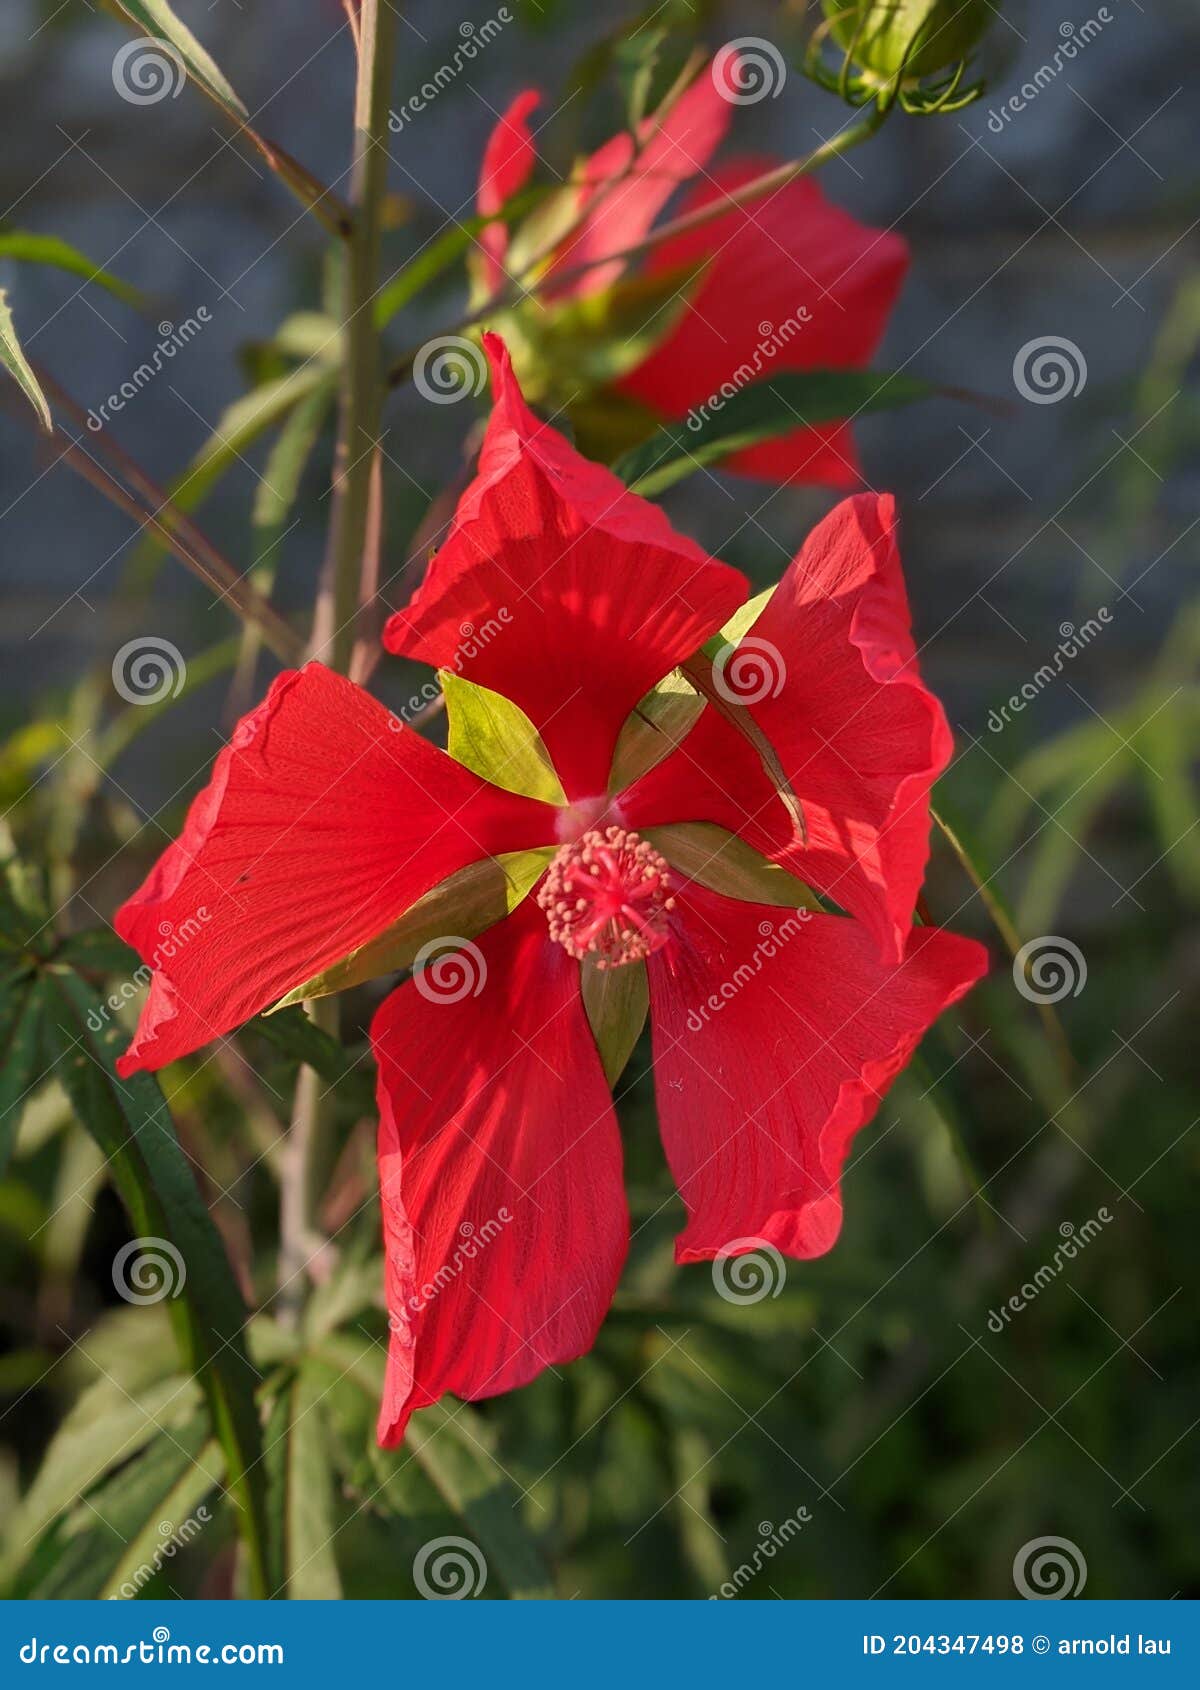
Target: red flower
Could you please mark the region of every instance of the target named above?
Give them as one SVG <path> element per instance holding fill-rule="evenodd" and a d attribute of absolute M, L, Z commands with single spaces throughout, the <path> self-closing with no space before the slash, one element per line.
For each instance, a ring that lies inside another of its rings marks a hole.
<path fill-rule="evenodd" d="M 620 391 L 674 422 L 718 395 L 724 383 L 745 384 L 737 372 L 865 367 L 878 347 L 908 266 L 907 244 L 896 234 L 869 228 L 829 202 L 813 179 L 803 178 L 650 249 L 645 270 L 652 275 L 705 263 L 699 285 L 661 344 L 618 384 Z M 662 121 L 646 119 L 641 130 L 647 141 L 635 166 L 632 137 L 620 133 L 584 162 L 576 211 L 594 210 L 555 260 L 551 274 L 594 264 L 549 297 L 582 297 L 611 285 L 626 268 L 621 254 L 645 238 L 676 189 L 692 183 L 679 209 L 685 214 L 737 189 L 782 161 L 745 155 L 709 172 L 707 163 L 724 137 L 733 109 L 720 90 L 736 85 L 728 65 L 720 79 L 705 69 Z M 853 487 L 862 481 L 849 425 L 835 423 L 797 431 L 736 453 L 723 466 L 764 479 Z M 535 163 L 535 146 L 528 119 L 540 96 L 526 89 L 502 115 L 485 152 L 477 203 L 479 212 L 493 215 L 526 183 Z M 483 231 L 486 280 L 499 288 L 509 231 L 498 223 Z"/>
<path fill-rule="evenodd" d="M 477 474 L 418 595 L 387 627 L 389 649 L 459 673 L 519 704 L 540 732 L 569 803 L 553 806 L 492 787 L 402 726 L 355 686 L 315 665 L 277 680 L 264 704 L 241 724 L 183 831 L 116 923 L 149 961 L 175 933 L 121 1071 L 157 1067 L 233 1027 L 391 923 L 423 893 L 472 860 L 540 845 L 555 853 L 536 893 L 449 959 L 398 987 L 378 1010 L 371 1033 L 379 1070 L 379 1160 L 392 1336 L 379 1438 L 399 1442 L 411 1412 L 450 1391 L 472 1400 L 510 1389 L 590 1348 L 620 1275 L 629 1237 L 616 1117 L 582 993 L 585 971 L 624 985 L 646 968 L 662 1138 L 688 1214 L 675 1254 L 682 1263 L 769 1246 L 801 1258 L 828 1251 L 841 1225 L 840 1177 L 850 1143 L 933 1019 L 984 971 L 981 946 L 911 921 L 927 848 L 929 786 L 950 750 L 943 713 L 918 679 L 889 500 L 863 495 L 843 503 L 812 535 L 724 673 L 745 656 L 771 654 L 782 682 L 746 705 L 802 800 L 809 841 L 799 838 L 750 741 L 709 707 L 673 753 L 621 792 L 607 791 L 617 736 L 640 699 L 721 629 L 745 597 L 744 579 L 673 531 L 663 514 L 581 457 L 525 407 L 501 344 L 487 337 L 497 396 Z M 848 916 L 737 900 L 673 865 L 664 823 L 715 822 L 824 893 Z"/>

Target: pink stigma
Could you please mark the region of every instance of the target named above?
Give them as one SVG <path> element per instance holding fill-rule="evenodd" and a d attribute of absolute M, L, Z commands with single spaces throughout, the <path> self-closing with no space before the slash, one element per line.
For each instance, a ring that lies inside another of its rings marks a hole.
<path fill-rule="evenodd" d="M 615 967 L 643 959 L 667 941 L 667 917 L 676 902 L 669 894 L 668 862 L 635 832 L 612 825 L 584 832 L 578 840 L 561 846 L 552 861 L 536 901 L 546 913 L 551 937 L 578 960 L 592 954 L 599 969 Z"/>

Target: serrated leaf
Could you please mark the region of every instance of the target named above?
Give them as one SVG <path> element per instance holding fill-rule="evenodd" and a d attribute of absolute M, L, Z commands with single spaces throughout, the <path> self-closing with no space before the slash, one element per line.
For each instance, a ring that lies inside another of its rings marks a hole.
<path fill-rule="evenodd" d="M 391 926 L 335 964 L 293 989 L 265 1014 L 269 1017 L 305 1001 L 341 991 L 382 975 L 411 969 L 423 947 L 436 939 L 470 939 L 510 914 L 528 895 L 556 852 L 552 846 L 484 859 L 457 872 L 421 898 Z"/>
<path fill-rule="evenodd" d="M 566 806 L 566 796 L 537 728 L 517 704 L 488 688 L 478 685 L 446 669 L 438 672 L 446 702 L 449 754 L 464 766 L 501 789 L 557 806 Z"/>
<path fill-rule="evenodd" d="M 674 868 L 707 889 L 741 901 L 815 911 L 825 908 L 810 887 L 785 869 L 766 860 L 743 840 L 714 823 L 695 822 L 646 828 L 646 837 Z"/>
<path fill-rule="evenodd" d="M 907 375 L 873 371 L 824 369 L 799 372 L 786 370 L 743 386 L 722 402 L 721 408 L 693 412 L 691 423 L 673 424 L 658 431 L 650 440 L 619 458 L 612 469 L 629 487 L 645 497 L 655 496 L 690 474 L 733 453 L 804 427 L 850 419 L 865 413 L 904 405 L 933 396 L 936 391 L 929 383 Z"/>
<path fill-rule="evenodd" d="M 121 1079 L 112 1064 L 126 1034 L 107 1014 L 97 993 L 74 973 L 56 964 L 45 971 L 54 991 L 45 1018 L 48 1041 L 57 1033 L 54 1073 L 66 1091 L 80 1120 L 98 1142 L 138 1237 L 168 1240 L 181 1254 L 186 1274 L 167 1304 L 182 1355 L 204 1389 L 214 1428 L 224 1450 L 256 1589 L 265 1586 L 265 1541 L 261 1469 L 261 1434 L 254 1392 L 256 1377 L 246 1355 L 243 1331 L 247 1315 L 222 1243 L 177 1140 L 167 1106 L 156 1080 L 144 1073 Z"/>
<path fill-rule="evenodd" d="M 645 1024 L 649 1007 L 648 979 L 644 962 L 636 962 L 601 970 L 590 956 L 581 967 L 581 986 L 584 1005 L 609 1087 L 615 1086 L 629 1059 Z"/>
<path fill-rule="evenodd" d="M 41 264 L 59 269 L 80 277 L 105 289 L 123 302 L 140 308 L 145 302 L 142 295 L 129 284 L 96 265 L 76 248 L 58 237 L 13 230 L 0 233 L 0 258 Z"/>
<path fill-rule="evenodd" d="M 14 378 L 33 407 L 44 430 L 48 433 L 53 433 L 53 422 L 46 398 L 21 349 L 5 289 L 0 288 L 0 361 Z"/>

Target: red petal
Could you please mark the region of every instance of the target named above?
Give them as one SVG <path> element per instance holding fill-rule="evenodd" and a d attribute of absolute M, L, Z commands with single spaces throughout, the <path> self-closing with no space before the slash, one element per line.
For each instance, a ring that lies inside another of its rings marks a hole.
<path fill-rule="evenodd" d="M 554 812 L 548 807 L 497 791 L 403 725 L 361 689 L 317 663 L 278 677 L 263 704 L 238 724 L 206 787 L 192 803 L 181 837 L 166 850 L 142 886 L 116 914 L 115 929 L 156 970 L 135 1038 L 117 1065 L 122 1074 L 156 1069 L 235 1027 L 384 928 L 422 894 L 463 866 L 495 853 L 553 840 Z"/>
<path fill-rule="evenodd" d="M 487 335 L 496 399 L 476 477 L 460 502 L 450 535 L 409 606 L 389 618 L 384 637 L 388 650 L 440 667 L 450 667 L 518 703 L 538 726 L 570 799 L 590 797 L 605 791 L 617 733 L 643 694 L 722 625 L 746 596 L 746 580 L 674 530 L 662 510 L 629 492 L 610 471 L 584 459 L 525 405 L 500 338 Z"/>
<path fill-rule="evenodd" d="M 902 965 L 881 965 L 866 930 L 849 919 L 736 903 L 689 886 L 679 897 L 676 939 L 649 959 L 657 1099 L 665 1149 L 690 1218 L 675 1247 L 678 1262 L 710 1259 L 735 1244 L 765 1243 L 798 1258 L 820 1255 L 832 1247 L 841 1225 L 840 1175 L 852 1137 L 866 1123 L 934 1018 L 966 992 L 987 966 L 983 946 L 936 929 L 913 928 Z"/>
<path fill-rule="evenodd" d="M 473 1401 L 525 1384 L 548 1366 L 572 1360 L 589 1350 L 615 1291 L 629 1240 L 620 1141 L 611 1100 L 581 1001 L 578 966 L 549 938 L 542 912 L 529 902 L 462 953 L 458 971 L 424 987 L 410 980 L 382 1004 L 371 1031 L 379 1070 L 379 1162 L 392 1336 L 377 1435 L 385 1447 L 401 1441 L 410 1413 L 450 1392 Z"/>
<path fill-rule="evenodd" d="M 717 395 L 727 380 L 739 386 L 773 371 L 867 366 L 874 354 L 903 281 L 908 261 L 907 245 L 900 236 L 871 229 L 825 199 L 814 180 L 803 178 L 654 249 L 648 261 L 652 271 L 712 258 L 696 295 L 663 343 L 620 384 L 623 390 L 675 420 Z M 725 466 L 771 480 L 798 480 L 850 487 L 858 480 L 857 458 L 842 426 L 805 429 L 736 454 Z M 697 209 L 774 167 L 776 159 L 751 159 L 728 165 L 688 198 L 684 210 Z"/>
<path fill-rule="evenodd" d="M 479 215 L 489 216 L 497 213 L 526 183 L 536 163 L 536 148 L 527 117 L 541 101 L 538 90 L 528 89 L 517 95 L 502 115 L 491 134 L 483 155 L 476 202 Z M 503 224 L 494 224 L 480 231 L 479 242 L 487 259 L 487 279 L 492 287 L 498 286 L 503 277 L 502 264 L 508 245 L 508 230 Z"/>
<path fill-rule="evenodd" d="M 952 741 L 942 708 L 920 680 L 894 529 L 894 500 L 865 494 L 844 501 L 813 531 L 749 634 L 747 649 L 757 648 L 765 666 L 754 679 L 785 677 L 778 697 L 765 697 L 749 707 L 778 754 L 804 809 L 808 845 L 796 838 L 757 757 L 743 736 L 707 710 L 680 749 L 628 793 L 621 803 L 626 824 L 639 829 L 665 821 L 710 820 L 729 829 L 830 897 L 867 925 L 890 961 L 902 955 L 928 856 L 930 789 L 951 755 Z"/>
<path fill-rule="evenodd" d="M 630 133 L 617 134 L 586 161 L 579 201 L 581 213 L 591 202 L 596 206 L 575 238 L 556 256 L 554 270 L 560 272 L 622 252 L 642 240 L 677 187 L 697 176 L 725 136 L 732 112 L 729 102 L 721 96 L 706 66 L 659 124 L 653 115 L 641 124 L 642 152 L 633 166 L 634 145 Z M 569 296 L 586 296 L 610 286 L 625 269 L 625 260 L 616 257 L 611 264 L 598 265 L 560 291 Z"/>

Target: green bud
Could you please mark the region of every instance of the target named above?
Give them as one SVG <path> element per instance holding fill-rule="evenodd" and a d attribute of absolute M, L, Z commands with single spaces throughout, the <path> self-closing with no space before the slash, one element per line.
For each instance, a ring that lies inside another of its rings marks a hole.
<path fill-rule="evenodd" d="M 920 78 L 954 66 L 970 55 L 997 9 L 986 0 L 821 0 L 834 39 L 844 49 L 852 52 L 855 63 L 889 81 L 903 69 L 905 78 Z"/>

